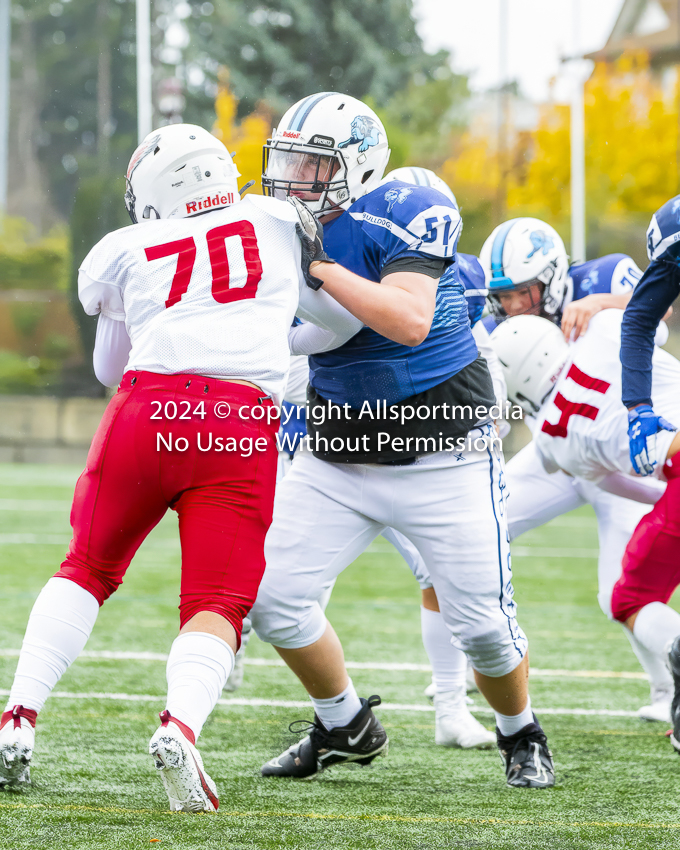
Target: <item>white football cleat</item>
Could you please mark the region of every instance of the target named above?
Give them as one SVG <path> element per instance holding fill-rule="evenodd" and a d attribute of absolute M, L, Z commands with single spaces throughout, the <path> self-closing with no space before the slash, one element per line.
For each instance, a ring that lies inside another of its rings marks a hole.
<path fill-rule="evenodd" d="M 204 770 L 201 756 L 193 743 L 194 737 L 189 727 L 171 716 L 168 710 L 160 713 L 161 725 L 150 739 L 149 752 L 159 773 L 168 797 L 171 811 L 182 811 L 190 813 L 217 811 L 219 805 L 215 783 Z"/>
<path fill-rule="evenodd" d="M 437 687 L 433 679 L 430 684 L 424 689 L 424 694 L 430 702 L 434 702 L 434 697 L 437 692 Z M 466 695 L 465 698 L 465 703 L 468 705 L 474 705 L 473 699 Z"/>
<path fill-rule="evenodd" d="M 486 729 L 473 717 L 468 708 L 463 693 L 457 690 L 434 694 L 435 716 L 435 743 L 442 746 L 453 747 L 483 749 L 490 749 L 496 745 L 496 737 L 494 733 Z"/>
<path fill-rule="evenodd" d="M 37 716 L 37 712 L 18 705 L 11 710 L 4 712 L 0 721 L 0 788 L 30 784 L 30 762 L 34 748 L 35 736 L 35 723 Z"/>
<path fill-rule="evenodd" d="M 673 689 L 652 688 L 651 693 L 651 704 L 643 706 L 637 710 L 637 715 L 642 719 L 648 721 L 655 721 L 667 723 L 672 723 L 671 712 L 671 704 L 673 696 Z"/>

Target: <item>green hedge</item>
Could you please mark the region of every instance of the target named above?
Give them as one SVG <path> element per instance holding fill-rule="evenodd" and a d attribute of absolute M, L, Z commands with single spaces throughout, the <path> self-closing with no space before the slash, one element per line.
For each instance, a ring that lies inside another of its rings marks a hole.
<path fill-rule="evenodd" d="M 0 350 L 0 394 L 12 393 L 25 394 L 37 393 L 45 389 L 54 378 L 57 373 L 54 363 L 47 358 L 30 357 L 26 358 L 15 352 Z"/>
<path fill-rule="evenodd" d="M 30 225 L 23 219 L 6 217 L 0 229 L 0 289 L 56 290 L 67 291 L 70 266 L 70 255 L 68 235 L 66 229 L 59 229 L 40 239 L 35 238 Z"/>

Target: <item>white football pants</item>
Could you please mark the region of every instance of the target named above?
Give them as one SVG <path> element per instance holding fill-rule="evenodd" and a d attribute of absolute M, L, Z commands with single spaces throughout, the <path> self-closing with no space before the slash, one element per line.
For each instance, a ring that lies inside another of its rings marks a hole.
<path fill-rule="evenodd" d="M 259 638 L 282 648 L 300 648 L 312 644 L 324 634 L 327 621 L 317 602 L 327 587 L 388 526 L 407 536 L 422 556 L 436 592 L 443 618 L 452 635 L 452 644 L 468 655 L 475 669 L 488 676 L 501 677 L 516 668 L 526 653 L 527 641 L 516 620 L 506 519 L 504 468 L 501 453 L 495 448 L 454 453 L 442 453 L 421 457 L 413 465 L 331 464 L 305 453 L 298 458 L 277 489 L 273 522 L 264 545 L 267 566 L 251 618 Z M 477 432 L 492 436 L 491 426 L 487 426 Z"/>
<path fill-rule="evenodd" d="M 625 548 L 637 524 L 652 506 L 639 503 L 606 492 L 593 483 L 571 477 L 560 471 L 553 474 L 546 473 L 533 441 L 507 463 L 508 504 L 508 524 L 511 541 L 527 531 L 586 504 L 592 505 L 597 519 L 599 544 L 598 571 L 598 602 L 605 615 L 611 619 L 611 592 L 621 573 L 621 563 Z"/>

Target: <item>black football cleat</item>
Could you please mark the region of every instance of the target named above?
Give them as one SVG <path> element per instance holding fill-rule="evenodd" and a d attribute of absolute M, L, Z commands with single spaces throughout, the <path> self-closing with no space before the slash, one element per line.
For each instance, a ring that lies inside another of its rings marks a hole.
<path fill-rule="evenodd" d="M 674 693 L 671 705 L 671 720 L 673 724 L 673 728 L 670 735 L 671 742 L 675 750 L 680 754 L 680 635 L 673 640 L 668 653 L 668 666 L 672 676 L 674 684 Z"/>
<path fill-rule="evenodd" d="M 313 721 L 296 721 L 289 726 L 291 732 L 309 732 L 307 736 L 278 756 L 267 762 L 261 769 L 262 776 L 276 776 L 306 779 L 327 768 L 338 764 L 355 763 L 364 766 L 369 764 L 379 755 L 387 755 L 389 741 L 386 732 L 371 710 L 381 703 L 380 696 L 373 695 L 368 700 L 361 698 L 362 708 L 347 726 L 327 730 L 315 714 Z M 305 724 L 304 728 L 295 728 L 299 723 Z"/>
<path fill-rule="evenodd" d="M 507 784 L 513 787 L 546 788 L 554 785 L 555 779 L 552 755 L 547 745 L 547 739 L 534 714 L 534 721 L 512 736 L 504 736 L 496 729 L 498 747 L 505 770 Z"/>

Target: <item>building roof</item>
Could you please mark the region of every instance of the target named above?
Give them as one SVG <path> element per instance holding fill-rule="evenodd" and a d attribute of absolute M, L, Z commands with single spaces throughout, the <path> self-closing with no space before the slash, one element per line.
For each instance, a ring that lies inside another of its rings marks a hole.
<path fill-rule="evenodd" d="M 596 61 L 615 61 L 622 53 L 643 50 L 649 53 L 651 65 L 663 65 L 677 62 L 680 58 L 680 20 L 678 0 L 625 0 L 611 33 L 604 47 L 597 51 L 587 54 L 586 58 Z"/>

